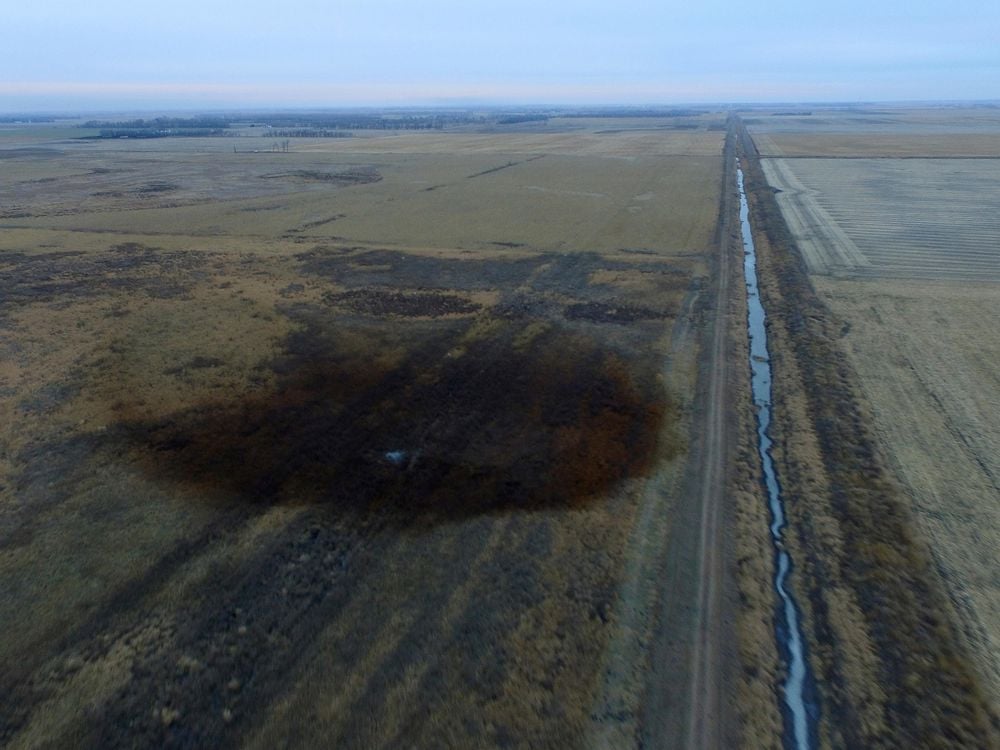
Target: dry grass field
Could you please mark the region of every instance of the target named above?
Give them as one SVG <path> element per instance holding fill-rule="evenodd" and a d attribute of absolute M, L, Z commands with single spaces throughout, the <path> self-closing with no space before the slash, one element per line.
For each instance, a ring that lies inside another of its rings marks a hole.
<path fill-rule="evenodd" d="M 994 284 L 964 284 L 884 280 L 877 282 L 816 280 L 817 289 L 849 327 L 842 341 L 862 377 L 863 391 L 874 406 L 880 438 L 889 446 L 897 472 L 903 479 L 940 571 L 944 575 L 965 635 L 973 646 L 977 661 L 996 705 L 1000 705 L 1000 487 L 1000 427 L 995 416 L 1000 412 L 1000 289 Z"/>
<path fill-rule="evenodd" d="M 246 152 L 244 139 L 72 141 L 45 130 L 0 141 L 0 582 L 0 744 L 13 748 L 48 746 L 439 746 L 575 747 L 594 736 L 636 742 L 660 560 L 684 474 L 696 381 L 699 331 L 720 196 L 722 133 L 707 127 L 676 131 L 603 122 L 569 132 L 494 134 L 392 134 L 296 143 L 290 153 Z"/>
<path fill-rule="evenodd" d="M 813 135 L 804 134 L 805 124 L 788 129 L 763 120 L 750 128 L 763 154 L 793 155 L 815 158 L 762 158 L 762 165 L 793 236 L 812 273 L 812 285 L 832 314 L 840 341 L 870 409 L 878 441 L 903 486 L 921 537 L 952 604 L 947 615 L 961 633 L 995 713 L 1000 705 L 1000 589 L 998 581 L 1000 538 L 1000 436 L 995 423 L 1000 402 L 998 308 L 1000 301 L 1000 181 L 995 117 L 987 110 L 942 110 L 935 113 L 895 111 L 876 127 L 872 115 L 852 125 L 820 126 Z M 875 158 L 851 159 L 828 158 L 841 153 Z M 905 154 L 936 158 L 886 158 Z M 990 159 L 958 159 L 973 153 Z M 877 153 L 890 139 L 894 145 Z"/>

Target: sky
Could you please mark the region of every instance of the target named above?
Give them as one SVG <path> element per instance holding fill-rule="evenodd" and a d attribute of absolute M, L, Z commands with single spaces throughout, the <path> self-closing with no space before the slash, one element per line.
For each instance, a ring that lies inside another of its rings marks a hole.
<path fill-rule="evenodd" d="M 1000 100 L 1000 3 L 995 0 L 839 0 L 835 4 L 802 0 L 761 0 L 743 5 L 727 0 L 617 0 L 506 0 L 502 2 L 470 0 L 226 0 L 88 0 L 24 0 L 5 4 L 0 52 L 0 112 L 181 108 L 332 107 L 336 106 L 669 104 L 761 102 Z"/>

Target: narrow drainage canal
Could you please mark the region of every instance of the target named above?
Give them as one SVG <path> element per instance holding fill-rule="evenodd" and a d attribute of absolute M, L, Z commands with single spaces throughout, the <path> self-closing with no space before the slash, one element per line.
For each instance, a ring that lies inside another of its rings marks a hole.
<path fill-rule="evenodd" d="M 766 315 L 760 299 L 756 269 L 756 253 L 751 231 L 742 169 L 736 166 L 740 202 L 740 216 L 744 253 L 744 273 L 747 293 L 752 395 L 757 416 L 758 447 L 771 517 L 770 532 L 776 556 L 776 570 L 774 586 L 778 599 L 778 609 L 775 625 L 778 649 L 787 673 L 783 686 L 784 746 L 793 750 L 811 750 L 815 745 L 815 727 L 818 710 L 815 701 L 809 697 L 813 692 L 813 681 L 807 664 L 798 608 L 786 583 L 793 564 L 783 542 L 783 531 L 786 522 L 779 484 L 771 454 L 772 441 L 770 437 L 772 378 L 765 325 Z"/>

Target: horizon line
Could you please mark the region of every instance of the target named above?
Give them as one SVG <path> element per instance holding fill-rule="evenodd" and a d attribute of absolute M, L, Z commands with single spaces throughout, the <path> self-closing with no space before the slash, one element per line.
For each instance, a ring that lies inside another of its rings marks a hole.
<path fill-rule="evenodd" d="M 697 107 L 798 105 L 827 106 L 851 104 L 902 105 L 990 104 L 1000 102 L 998 97 L 883 96 L 855 95 L 831 85 L 745 85 L 736 95 L 735 86 L 718 80 L 709 82 L 677 84 L 525 84 L 499 83 L 461 84 L 377 82 L 285 85 L 159 82 L 0 81 L 0 111 L 8 114 L 170 110 L 221 111 L 245 110 L 467 107 L 612 107 L 629 108 L 683 106 Z"/>

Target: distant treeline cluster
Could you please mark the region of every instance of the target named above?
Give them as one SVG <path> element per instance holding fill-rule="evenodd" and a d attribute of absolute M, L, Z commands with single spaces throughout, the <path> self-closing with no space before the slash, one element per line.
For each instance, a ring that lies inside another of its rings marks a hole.
<path fill-rule="evenodd" d="M 440 129 L 452 125 L 483 122 L 483 118 L 462 114 L 441 113 L 388 115 L 380 113 L 343 112 L 345 113 L 318 113 L 314 114 L 284 113 L 269 115 L 254 116 L 251 121 L 257 125 L 285 130 L 327 130 L 332 131 L 355 130 L 417 130 Z"/>
<path fill-rule="evenodd" d="M 139 119 L 115 122 L 91 120 L 81 126 L 90 129 L 99 129 L 99 138 L 118 138 L 122 137 L 139 138 L 157 138 L 173 136 L 199 137 L 221 135 L 230 127 L 230 122 L 224 119 L 204 117 L 182 118 L 159 117 L 151 120 Z"/>
<path fill-rule="evenodd" d="M 524 123 L 541 121 L 546 122 L 550 117 L 545 114 L 512 114 L 501 116 L 497 119 L 497 124 L 504 125 Z"/>
<path fill-rule="evenodd" d="M 93 120 L 85 123 L 80 127 L 98 130 L 97 138 L 157 138 L 177 136 L 234 136 L 247 134 L 242 129 L 247 127 L 259 129 L 261 135 L 272 137 L 318 137 L 329 138 L 350 137 L 353 130 L 441 130 L 448 126 L 486 123 L 486 117 L 463 113 L 416 113 L 329 112 L 325 113 L 282 113 L 213 117 L 162 117 L 121 121 L 103 121 Z M 527 121 L 510 118 L 511 122 Z"/>
<path fill-rule="evenodd" d="M 59 119 L 69 119 L 67 118 L 58 118 L 54 116 L 18 115 L 12 116 L 0 116 L 0 123 L 5 124 L 15 124 L 19 123 L 24 124 L 51 123 L 55 122 Z"/>
<path fill-rule="evenodd" d="M 266 135 L 271 137 L 282 138 L 345 138 L 352 137 L 353 133 L 349 131 L 341 130 L 332 130 L 324 128 L 298 128 L 296 129 L 272 129 L 267 131 Z"/>
<path fill-rule="evenodd" d="M 530 123 L 546 123 L 551 117 L 566 118 L 680 118 L 698 115 L 700 111 L 692 109 L 610 107 L 606 108 L 535 110 L 434 111 L 421 110 L 294 112 L 244 112 L 206 116 L 176 117 L 164 116 L 152 118 L 115 121 L 93 120 L 83 123 L 82 128 L 99 131 L 90 138 L 137 138 L 243 136 L 254 135 L 278 138 L 344 138 L 359 130 L 443 130 L 450 127 L 473 126 L 489 127 Z"/>
<path fill-rule="evenodd" d="M 573 118 L 639 118 L 648 117 L 652 118 L 675 117 L 690 117 L 702 114 L 699 110 L 687 109 L 630 108 L 623 107 L 621 108 L 606 108 L 574 111 L 561 113 L 560 117 Z"/>

